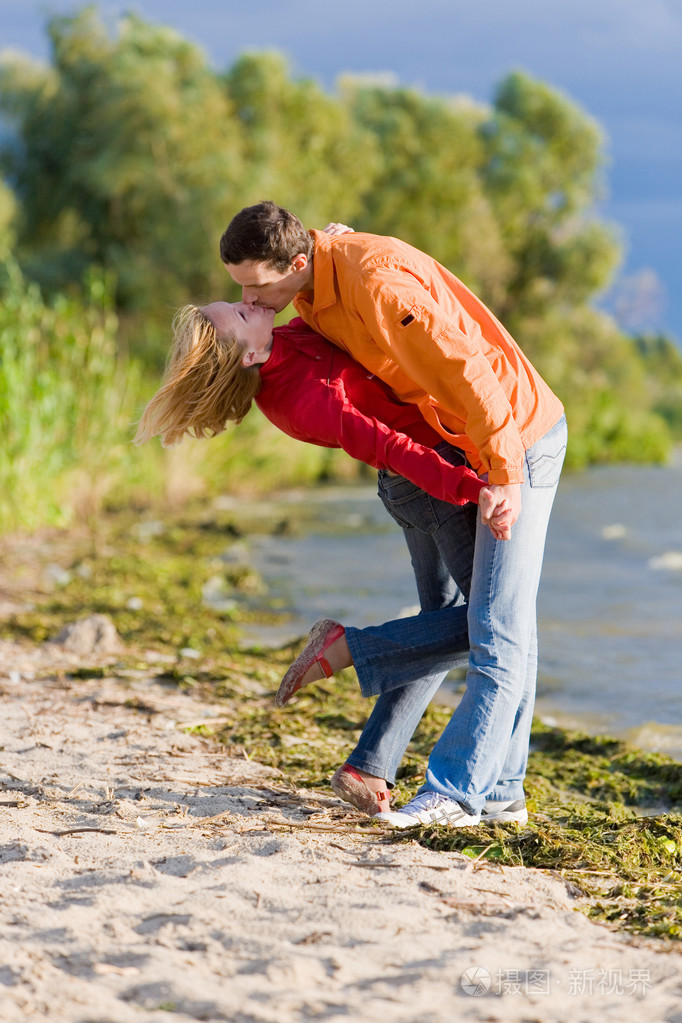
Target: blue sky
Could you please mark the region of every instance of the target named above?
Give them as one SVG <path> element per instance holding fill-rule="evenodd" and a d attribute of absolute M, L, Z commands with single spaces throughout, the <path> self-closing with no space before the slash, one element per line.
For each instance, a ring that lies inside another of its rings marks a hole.
<path fill-rule="evenodd" d="M 288 56 L 294 74 L 318 79 L 330 92 L 338 75 L 347 72 L 393 72 L 403 84 L 434 93 L 466 93 L 481 101 L 491 100 L 496 83 L 512 68 L 521 68 L 563 90 L 601 123 L 607 135 L 606 197 L 601 214 L 621 225 L 627 253 L 621 276 L 622 297 L 639 293 L 640 327 L 667 330 L 682 338 L 682 0 L 482 0 L 478 3 L 453 0 L 347 0 L 327 4 L 318 0 L 241 0 L 141 0 L 125 4 L 103 1 L 98 7 L 107 18 L 129 9 L 149 20 L 170 25 L 205 49 L 214 67 L 224 70 L 242 50 L 278 49 Z M 31 0 L 0 0 L 0 47 L 12 47 L 46 59 L 49 50 L 44 30 L 46 13 L 72 11 L 84 5 L 67 2 L 36 3 Z"/>

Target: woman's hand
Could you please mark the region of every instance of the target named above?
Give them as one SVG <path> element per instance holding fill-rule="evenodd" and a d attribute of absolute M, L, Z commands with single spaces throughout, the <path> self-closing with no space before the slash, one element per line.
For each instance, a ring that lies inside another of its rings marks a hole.
<path fill-rule="evenodd" d="M 479 493 L 479 506 L 481 510 L 482 521 L 489 526 L 492 534 L 497 540 L 509 540 L 511 536 L 511 527 L 515 518 L 513 511 L 512 504 L 504 494 L 501 487 L 494 488 L 484 487 Z"/>
<path fill-rule="evenodd" d="M 341 235 L 347 233 L 354 233 L 354 229 L 343 224 L 337 223 L 329 223 L 323 229 L 324 233 L 327 233 L 331 235 Z"/>

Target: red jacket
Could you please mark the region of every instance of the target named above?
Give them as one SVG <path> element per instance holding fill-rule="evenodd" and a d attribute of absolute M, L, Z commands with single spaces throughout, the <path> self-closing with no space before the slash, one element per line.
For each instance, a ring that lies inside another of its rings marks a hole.
<path fill-rule="evenodd" d="M 308 328 L 301 319 L 296 318 L 289 324 L 275 329 L 271 356 L 260 368 L 262 387 L 255 400 L 258 407 L 273 424 L 291 437 L 325 447 L 342 448 L 350 455 L 376 468 L 386 469 L 405 477 L 433 496 L 457 504 L 463 504 L 468 500 L 477 503 L 483 483 L 469 468 L 452 466 L 432 449 L 444 439 L 424 421 L 416 405 L 401 403 L 386 385 L 349 356 Z"/>

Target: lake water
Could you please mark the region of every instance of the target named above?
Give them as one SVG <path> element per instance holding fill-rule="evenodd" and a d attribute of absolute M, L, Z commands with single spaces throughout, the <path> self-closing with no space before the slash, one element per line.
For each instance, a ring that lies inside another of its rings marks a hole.
<path fill-rule="evenodd" d="M 566 726 L 623 736 L 641 746 L 682 756 L 682 458 L 667 467 L 608 467 L 563 477 L 549 530 L 539 601 L 540 664 L 537 711 L 545 719 Z M 249 541 L 251 561 L 267 582 L 270 593 L 290 615 L 285 625 L 252 631 L 248 639 L 273 644 L 304 633 L 315 619 L 323 615 L 361 626 L 393 618 L 416 606 L 416 591 L 402 534 L 386 514 L 372 486 L 347 488 L 321 488 L 288 494 L 275 508 L 294 535 L 252 537 Z M 273 514 L 273 505 L 239 509 L 253 523 L 261 513 Z M 457 682 L 445 683 L 453 693 Z"/>

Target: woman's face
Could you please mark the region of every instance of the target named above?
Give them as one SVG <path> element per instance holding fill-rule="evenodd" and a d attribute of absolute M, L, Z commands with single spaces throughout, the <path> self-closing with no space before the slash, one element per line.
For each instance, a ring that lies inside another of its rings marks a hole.
<path fill-rule="evenodd" d="M 275 313 L 273 309 L 240 303 L 215 302 L 201 308 L 202 312 L 210 319 L 217 331 L 232 336 L 246 347 L 242 362 L 246 366 L 264 363 L 269 357 L 273 341 L 272 331 Z"/>

